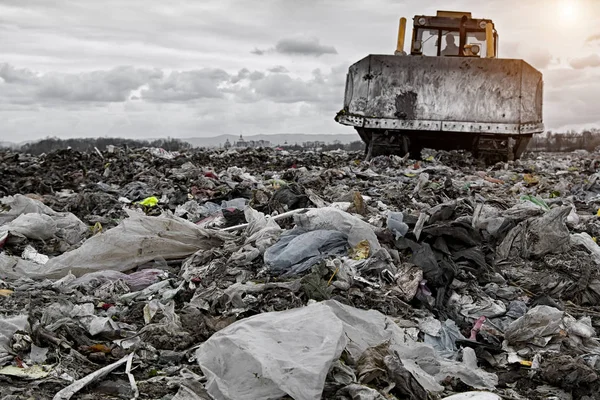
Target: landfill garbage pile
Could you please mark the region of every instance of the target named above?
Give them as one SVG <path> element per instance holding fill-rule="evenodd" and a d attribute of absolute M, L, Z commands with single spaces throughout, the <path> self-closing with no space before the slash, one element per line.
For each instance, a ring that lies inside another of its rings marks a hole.
<path fill-rule="evenodd" d="M 0 399 L 300 399 L 376 400 L 391 399 L 516 399 L 596 399 L 600 390 L 600 271 L 600 184 L 597 153 L 537 154 L 490 166 L 480 165 L 466 153 L 423 150 L 422 161 L 383 155 L 365 163 L 361 154 L 338 151 L 320 153 L 261 150 L 209 150 L 172 153 L 159 149 L 110 149 L 88 153 L 63 150 L 36 157 L 6 150 L 0 157 Z"/>

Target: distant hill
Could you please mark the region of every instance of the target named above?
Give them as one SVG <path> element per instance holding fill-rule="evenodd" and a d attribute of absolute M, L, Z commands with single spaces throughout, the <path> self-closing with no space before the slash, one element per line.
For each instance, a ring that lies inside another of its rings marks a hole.
<path fill-rule="evenodd" d="M 19 145 L 11 142 L 0 142 L 0 148 L 15 148 L 19 147 Z"/>
<path fill-rule="evenodd" d="M 343 144 L 347 144 L 361 139 L 357 134 L 334 134 L 330 135 L 322 134 L 262 134 L 258 135 L 254 135 L 242 136 L 245 141 L 256 141 L 263 140 L 270 141 L 272 145 L 283 145 L 286 141 L 291 145 L 296 143 L 300 144 L 304 142 L 313 141 L 319 141 L 327 143 L 332 143 L 337 140 Z M 228 140 L 233 144 L 239 139 L 239 135 L 219 135 L 221 136 L 209 137 L 183 138 L 178 139 L 188 142 L 195 147 L 217 147 L 224 144 Z"/>

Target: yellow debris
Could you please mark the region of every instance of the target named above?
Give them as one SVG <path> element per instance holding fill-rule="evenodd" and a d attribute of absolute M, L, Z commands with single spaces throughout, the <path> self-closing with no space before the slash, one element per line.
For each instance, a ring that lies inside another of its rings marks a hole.
<path fill-rule="evenodd" d="M 158 204 L 159 200 L 157 197 L 153 196 L 151 197 L 149 197 L 141 201 L 137 202 L 137 204 L 148 207 L 154 207 Z"/>
<path fill-rule="evenodd" d="M 101 232 L 102 232 L 103 228 L 102 224 L 100 222 L 96 222 L 92 228 L 92 233 L 95 235 Z"/>
<path fill-rule="evenodd" d="M 365 215 L 366 213 L 366 208 L 363 197 L 362 196 L 359 191 L 355 191 L 353 195 L 353 202 L 356 212 L 361 215 Z"/>
<path fill-rule="evenodd" d="M 0 289 L 0 296 L 7 297 L 13 294 L 14 292 L 13 290 L 5 289 Z"/>
<path fill-rule="evenodd" d="M 524 174 L 523 178 L 525 182 L 529 185 L 535 185 L 539 183 L 539 177 L 536 176 L 531 174 Z"/>
<path fill-rule="evenodd" d="M 358 243 L 356 247 L 352 249 L 351 253 L 354 260 L 360 260 L 365 259 L 369 257 L 370 250 L 370 246 L 368 241 L 366 240 L 362 240 L 362 241 Z"/>
<path fill-rule="evenodd" d="M 339 270 L 339 267 L 337 267 L 330 278 L 327 283 L 327 285 L 328 287 L 331 283 L 333 279 Z"/>
<path fill-rule="evenodd" d="M 520 361 L 519 363 L 524 366 L 531 367 L 532 365 L 532 361 Z"/>

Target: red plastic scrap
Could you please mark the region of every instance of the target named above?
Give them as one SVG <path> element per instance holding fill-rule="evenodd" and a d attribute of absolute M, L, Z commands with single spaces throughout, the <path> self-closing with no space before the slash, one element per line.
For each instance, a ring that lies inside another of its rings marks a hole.
<path fill-rule="evenodd" d="M 471 330 L 470 340 L 476 340 L 476 336 L 479 331 L 480 331 L 482 326 L 486 320 L 486 318 L 485 316 L 481 316 L 475 323 L 472 329 Z"/>
<path fill-rule="evenodd" d="M 8 237 L 8 232 L 3 232 L 5 233 L 0 234 L 0 249 L 3 248 L 4 245 Z"/>

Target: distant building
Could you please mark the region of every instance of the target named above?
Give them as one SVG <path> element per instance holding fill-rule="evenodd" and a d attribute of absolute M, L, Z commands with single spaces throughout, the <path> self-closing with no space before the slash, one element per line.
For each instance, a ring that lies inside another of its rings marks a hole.
<path fill-rule="evenodd" d="M 240 135 L 239 139 L 235 143 L 234 147 L 237 148 L 252 148 L 267 147 L 271 147 L 271 145 L 270 141 L 262 140 L 252 141 L 248 141 L 244 140 L 242 135 Z"/>
<path fill-rule="evenodd" d="M 226 139 L 226 141 L 224 145 L 224 148 L 227 149 L 231 148 L 232 146 L 230 141 L 228 140 L 230 139 Z"/>
<path fill-rule="evenodd" d="M 311 149 L 315 149 L 322 148 L 324 145 L 325 147 L 325 142 L 321 141 L 306 141 L 308 142 L 303 142 L 302 145 L 304 148 Z"/>

